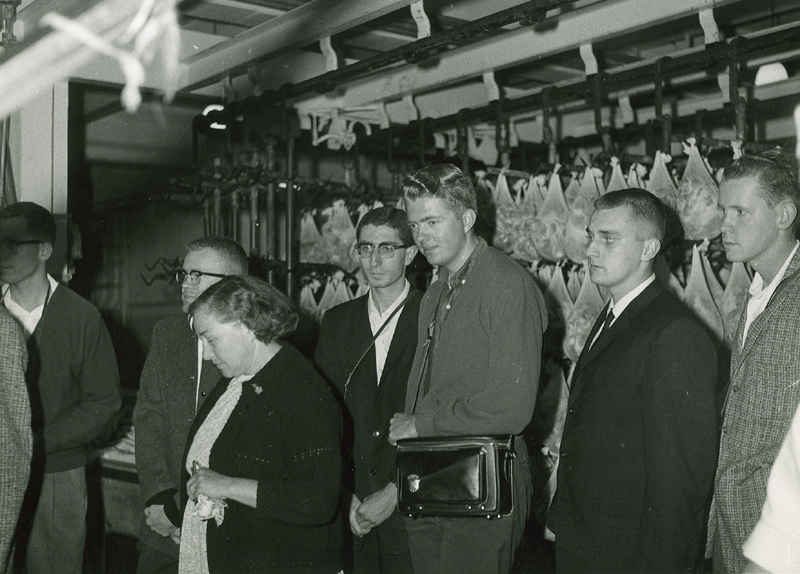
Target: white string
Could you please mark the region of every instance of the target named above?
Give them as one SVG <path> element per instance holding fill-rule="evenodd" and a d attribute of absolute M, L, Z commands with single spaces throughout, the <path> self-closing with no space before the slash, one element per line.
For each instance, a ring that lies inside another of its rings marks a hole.
<path fill-rule="evenodd" d="M 123 44 L 135 40 L 132 52 L 120 48 L 96 34 L 78 22 L 54 12 L 47 13 L 41 18 L 41 23 L 69 36 L 97 52 L 113 58 L 118 61 L 126 81 L 121 94 L 122 105 L 130 113 L 136 112 L 142 100 L 140 90 L 145 80 L 145 72 L 142 61 L 150 62 L 161 47 L 164 76 L 167 82 L 165 98 L 168 102 L 174 96 L 177 79 L 178 53 L 180 42 L 180 34 L 174 0 L 162 2 L 166 7 L 162 10 L 156 10 L 157 0 L 144 0 L 129 26 L 119 39 Z"/>

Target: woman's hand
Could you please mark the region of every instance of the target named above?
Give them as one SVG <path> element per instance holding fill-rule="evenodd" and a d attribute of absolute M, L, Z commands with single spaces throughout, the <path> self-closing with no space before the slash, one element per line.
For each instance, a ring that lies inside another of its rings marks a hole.
<path fill-rule="evenodd" d="M 230 497 L 234 479 L 223 475 L 206 468 L 199 468 L 187 483 L 187 493 L 191 498 L 196 500 L 199 495 L 202 494 L 210 498 L 224 500 Z"/>
<path fill-rule="evenodd" d="M 256 509 L 257 503 L 257 491 L 258 485 L 257 480 L 229 477 L 205 468 L 198 468 L 187 483 L 187 493 L 194 501 L 201 494 L 211 498 L 223 500 L 231 499 Z"/>

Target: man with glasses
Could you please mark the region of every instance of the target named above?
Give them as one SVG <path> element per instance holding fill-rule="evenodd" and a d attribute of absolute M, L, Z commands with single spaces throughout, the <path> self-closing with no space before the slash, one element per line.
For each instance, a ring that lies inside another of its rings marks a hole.
<path fill-rule="evenodd" d="M 28 362 L 26 376 L 31 402 L 34 450 L 30 484 L 19 520 L 18 545 L 20 558 L 24 551 L 29 574 L 78 573 L 82 572 L 86 527 L 87 493 L 86 472 L 87 454 L 93 442 L 107 430 L 120 406 L 118 366 L 110 337 L 99 312 L 94 306 L 47 274 L 46 265 L 53 252 L 56 236 L 56 222 L 48 210 L 32 202 L 17 202 L 0 211 L 0 280 L 2 284 L 2 304 L 21 326 L 27 342 Z"/>
<path fill-rule="evenodd" d="M 176 279 L 181 288 L 183 314 L 163 319 L 154 327 L 150 349 L 142 373 L 133 419 L 136 435 L 136 460 L 141 496 L 145 506 L 145 522 L 139 535 L 142 545 L 137 570 L 137 574 L 177 573 L 181 516 L 179 510 L 182 462 L 186 440 L 193 418 L 209 392 L 223 376 L 211 361 L 203 361 L 201 344 L 191 329 L 186 313 L 190 304 L 209 287 L 228 275 L 242 275 L 248 272 L 247 254 L 238 243 L 226 237 L 204 237 L 189 243 L 182 268 L 176 272 Z"/>
<path fill-rule="evenodd" d="M 347 453 L 345 483 L 352 493 L 348 516 L 350 529 L 354 535 L 353 562 L 355 574 L 413 573 L 403 520 L 396 510 L 396 488 L 394 482 L 396 448 L 388 443 L 389 419 L 404 404 L 408 377 L 416 347 L 416 328 L 420 294 L 412 289 L 405 276 L 405 270 L 417 254 L 409 229 L 405 212 L 391 207 L 380 207 L 365 214 L 357 226 L 357 245 L 361 268 L 370 286 L 369 294 L 330 309 L 323 317 L 315 358 L 316 365 L 343 397 L 346 408 L 345 449 Z"/>

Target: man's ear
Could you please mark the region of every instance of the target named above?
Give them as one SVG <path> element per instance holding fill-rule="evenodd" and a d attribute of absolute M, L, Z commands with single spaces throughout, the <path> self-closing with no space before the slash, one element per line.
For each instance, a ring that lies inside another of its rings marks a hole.
<path fill-rule="evenodd" d="M 39 260 L 45 261 L 49 260 L 52 255 L 53 251 L 53 245 L 48 242 L 43 242 L 39 244 Z"/>
<path fill-rule="evenodd" d="M 645 240 L 642 253 L 641 260 L 645 262 L 649 262 L 653 261 L 660 251 L 661 247 L 661 241 L 655 238 L 650 238 Z"/>
<path fill-rule="evenodd" d="M 777 213 L 777 224 L 780 230 L 787 230 L 793 227 L 798 214 L 798 210 L 796 205 L 791 201 L 785 200 L 776 205 Z"/>
<path fill-rule="evenodd" d="M 406 247 L 405 264 L 406 266 L 410 265 L 416 256 L 418 252 L 416 245 L 413 245 L 407 248 Z"/>
<path fill-rule="evenodd" d="M 475 224 L 477 217 L 476 211 L 468 207 L 462 215 L 462 221 L 464 228 L 464 233 L 469 233 L 473 228 Z"/>

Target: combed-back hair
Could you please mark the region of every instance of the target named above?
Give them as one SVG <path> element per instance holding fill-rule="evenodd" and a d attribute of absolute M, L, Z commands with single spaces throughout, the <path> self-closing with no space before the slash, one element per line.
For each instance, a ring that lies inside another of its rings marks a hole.
<path fill-rule="evenodd" d="M 22 201 L 11 204 L 5 207 L 0 213 L 0 219 L 24 218 L 27 230 L 34 238 L 51 244 L 51 246 L 55 246 L 56 237 L 57 233 L 55 220 L 52 214 L 45 208 L 33 202 Z"/>
<path fill-rule="evenodd" d="M 265 343 L 269 343 L 290 333 L 297 327 L 298 316 L 287 297 L 264 281 L 255 277 L 246 275 L 232 275 L 224 278 L 207 289 L 188 307 L 189 314 L 193 316 L 200 312 L 208 314 L 221 323 L 233 323 L 239 321 L 254 333 L 257 339 Z"/>
<path fill-rule="evenodd" d="M 665 206 L 655 195 L 648 191 L 640 188 L 629 188 L 608 192 L 596 199 L 594 203 L 595 210 L 603 210 L 626 206 L 632 211 L 634 217 L 650 225 L 653 231 L 655 238 L 662 242 L 664 241 L 667 219 L 667 211 Z"/>
<path fill-rule="evenodd" d="M 233 239 L 222 236 L 207 236 L 195 240 L 187 244 L 187 251 L 191 252 L 203 249 L 210 249 L 214 251 L 227 262 L 228 272 L 232 275 L 246 275 L 249 271 L 249 266 L 248 257 L 245 251 L 241 245 Z"/>
<path fill-rule="evenodd" d="M 798 179 L 798 162 L 794 155 L 778 149 L 774 149 L 742 156 L 724 169 L 722 182 L 749 177 L 758 178 L 762 192 L 762 196 L 770 208 L 774 208 L 780 201 L 789 200 L 800 208 L 800 183 Z"/>
<path fill-rule="evenodd" d="M 446 200 L 453 211 L 460 216 L 468 209 L 472 209 L 477 213 L 477 199 L 475 189 L 469 176 L 465 174 L 456 166 L 449 164 L 436 164 L 422 168 L 412 175 L 408 176 L 404 179 L 403 188 L 404 196 L 412 200 L 421 197 L 436 197 Z"/>
<path fill-rule="evenodd" d="M 408 222 L 408 217 L 405 211 L 392 207 L 378 207 L 366 213 L 359 222 L 356 229 L 358 241 L 360 240 L 362 228 L 368 225 L 377 226 L 386 226 L 396 230 L 399 234 L 402 244 L 408 246 L 414 245 L 413 238 Z"/>

